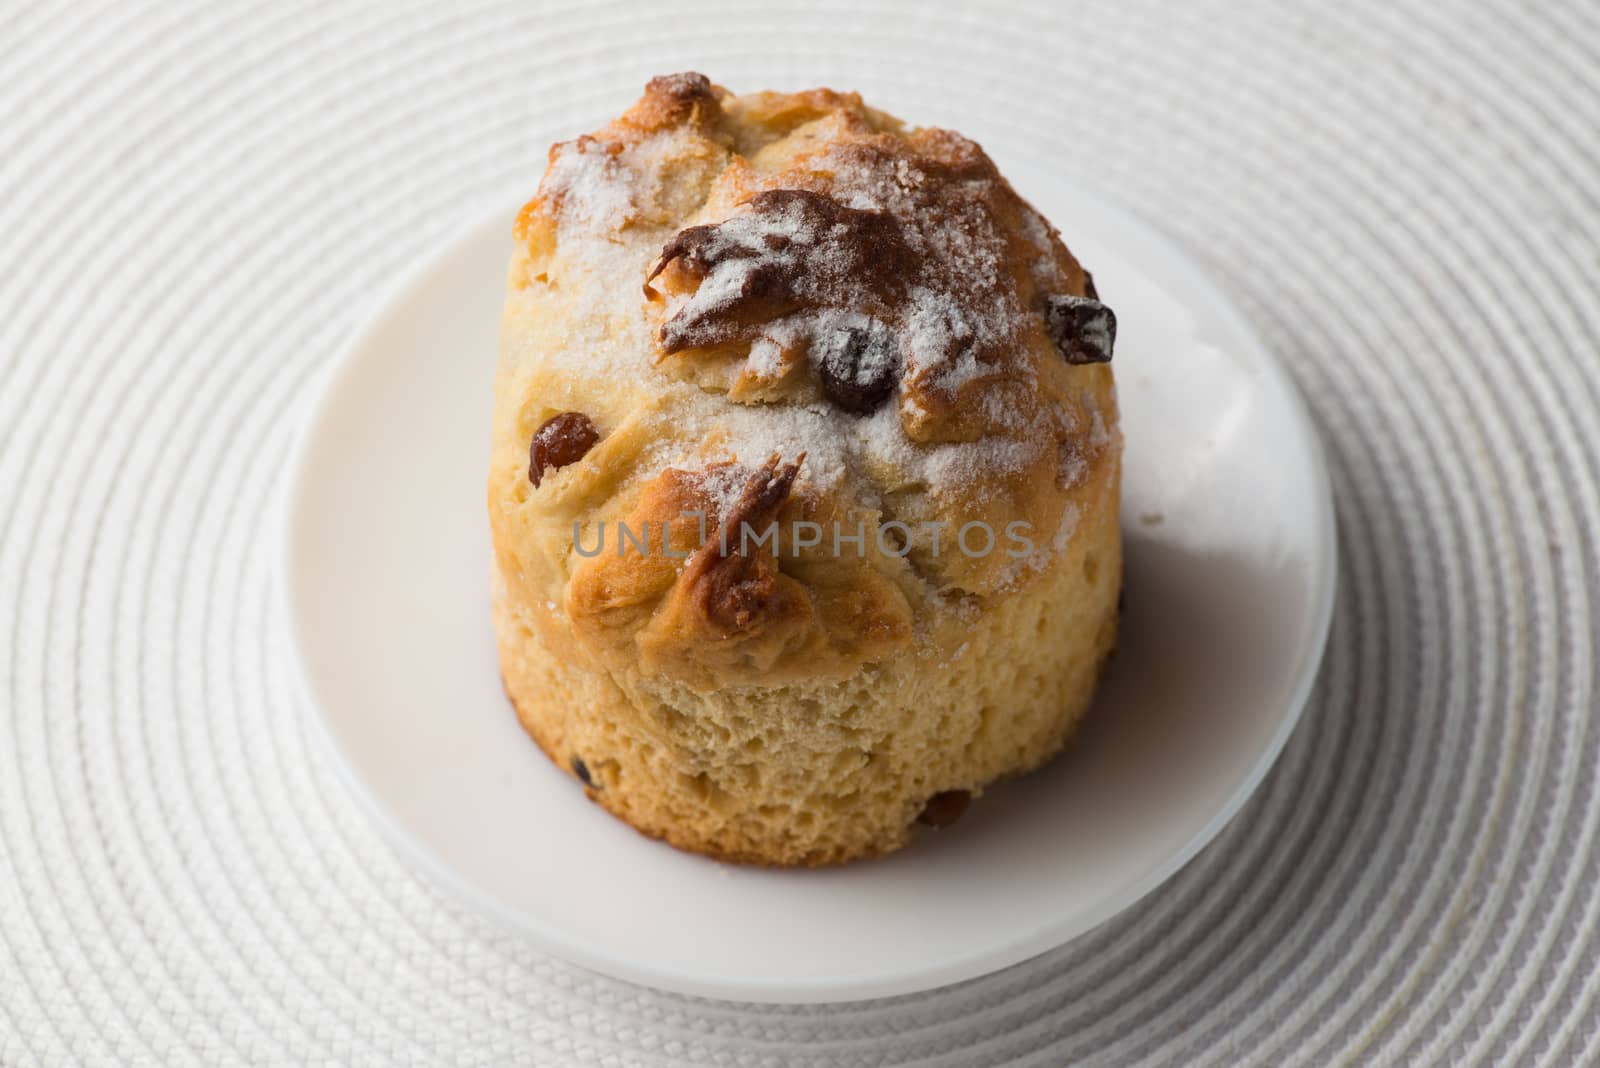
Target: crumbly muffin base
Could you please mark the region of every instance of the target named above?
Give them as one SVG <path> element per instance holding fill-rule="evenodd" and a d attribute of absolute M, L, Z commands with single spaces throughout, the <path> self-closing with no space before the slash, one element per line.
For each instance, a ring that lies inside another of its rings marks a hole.
<path fill-rule="evenodd" d="M 1114 489 L 1082 521 L 1071 546 L 1022 589 L 993 601 L 916 651 L 863 669 L 849 679 L 697 693 L 676 683 L 587 666 L 562 645 L 563 622 L 543 611 L 529 619 L 497 591 L 495 619 L 506 691 L 525 730 L 556 765 L 575 778 L 581 760 L 589 798 L 646 835 L 719 860 L 773 866 L 828 866 L 905 847 L 928 799 L 950 790 L 977 796 L 998 779 L 1037 769 L 1069 742 L 1089 707 L 1099 675 L 1115 644 L 1122 566 Z"/>

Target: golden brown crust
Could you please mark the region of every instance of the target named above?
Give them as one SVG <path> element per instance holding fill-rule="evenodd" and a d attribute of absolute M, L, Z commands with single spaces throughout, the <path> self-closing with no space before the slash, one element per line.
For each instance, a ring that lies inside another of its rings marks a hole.
<path fill-rule="evenodd" d="M 554 147 L 540 189 L 518 218 L 503 329 L 489 502 L 496 557 L 502 660 L 526 725 L 559 760 L 582 759 L 618 815 L 683 847 L 776 863 L 809 863 L 895 849 L 927 799 L 940 791 L 977 791 L 994 776 L 1042 761 L 1081 711 L 1114 631 L 1104 569 L 1120 566 L 1115 517 L 1120 441 L 1108 351 L 1114 324 L 1057 233 L 1012 190 L 978 146 L 950 130 L 909 129 L 847 92 L 733 95 L 695 74 L 654 78 L 637 104 L 600 131 Z M 991 650 L 995 670 L 1030 679 L 1013 730 L 948 740 L 968 750 L 907 757 L 939 736 L 916 719 L 936 698 L 922 689 L 928 679 L 989 691 L 954 666 L 990 622 L 1016 648 Z M 743 530 L 820 528 L 821 543 L 744 544 Z M 966 531 L 987 531 L 989 551 L 967 552 Z M 594 753 L 568 752 L 572 733 L 583 733 Z M 1046 619 L 1045 591 L 1068 602 Z M 1017 529 L 1028 551 L 1005 551 Z M 1033 634 L 1006 630 L 1028 615 Z"/>

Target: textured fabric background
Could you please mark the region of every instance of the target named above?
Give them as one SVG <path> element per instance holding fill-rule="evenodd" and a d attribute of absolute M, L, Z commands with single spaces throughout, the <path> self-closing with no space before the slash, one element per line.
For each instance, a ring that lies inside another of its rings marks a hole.
<path fill-rule="evenodd" d="M 1600 538 L 1600 5 L 1371 0 L 938 6 L 849 0 L 793 10 L 714 0 L 649 5 L 403 4 L 98 5 L 58 10 L 6 0 L 0 20 L 0 1064 L 279 1064 L 865 1066 L 1593 1063 L 1600 1054 L 1600 799 L 1594 678 Z M 856 86 L 885 108 L 1048 158 L 1063 176 L 1129 204 L 1191 247 L 1234 292 L 1305 391 L 1329 450 L 1342 529 L 1342 588 L 1320 687 L 1280 766 L 1233 826 L 1170 884 L 1112 924 L 1039 960 L 961 987 L 891 1001 L 801 1009 L 732 1005 L 665 995 L 580 972 L 498 932 L 410 875 L 358 813 L 307 735 L 271 577 L 291 440 L 326 370 L 395 275 L 487 210 L 530 193 L 551 140 L 587 129 L 631 100 L 648 75 L 693 66 L 734 88 Z"/>

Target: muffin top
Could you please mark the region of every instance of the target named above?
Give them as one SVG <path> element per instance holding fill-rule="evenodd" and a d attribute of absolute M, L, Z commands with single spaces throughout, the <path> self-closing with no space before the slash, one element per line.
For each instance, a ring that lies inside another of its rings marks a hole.
<path fill-rule="evenodd" d="M 787 674 L 848 674 L 864 661 L 906 648 L 939 653 L 967 614 L 1031 581 L 1071 542 L 1081 510 L 1100 505 L 1121 453 L 1109 360 L 1116 322 L 1053 227 L 1016 194 L 976 143 L 946 129 L 910 129 L 851 95 L 828 90 L 734 96 L 693 73 L 654 78 L 637 104 L 599 132 L 553 146 L 539 191 L 518 217 L 499 369 L 491 508 L 508 579 L 570 624 L 584 655 L 621 657 L 700 686 L 779 681 Z M 615 551 L 622 524 L 655 540 L 646 551 Z M 749 546 L 740 529 L 776 525 L 778 544 Z"/>

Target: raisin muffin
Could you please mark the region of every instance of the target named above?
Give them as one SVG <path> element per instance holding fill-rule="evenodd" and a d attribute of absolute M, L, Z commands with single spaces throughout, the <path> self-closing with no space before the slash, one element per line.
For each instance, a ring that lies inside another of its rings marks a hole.
<path fill-rule="evenodd" d="M 1035 768 L 1063 747 L 1084 714 L 1115 638 L 1121 562 L 1118 516 L 1121 445 L 1110 360 L 1116 321 L 1054 228 L 1014 192 L 976 143 L 946 129 L 910 128 L 845 92 L 732 95 L 696 73 L 655 78 L 635 105 L 599 132 L 554 146 L 538 192 L 517 219 L 496 382 L 489 506 L 495 552 L 494 609 L 505 687 L 528 734 L 602 806 L 646 834 L 729 861 L 824 866 L 903 847 L 917 823 L 947 824 L 993 780 Z"/>

